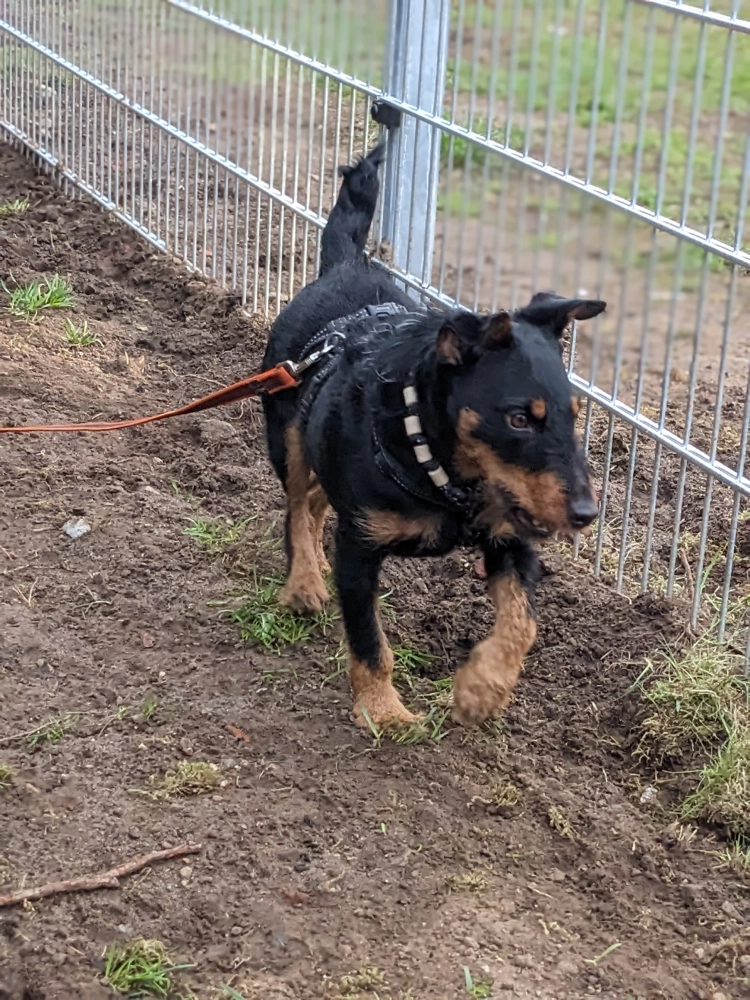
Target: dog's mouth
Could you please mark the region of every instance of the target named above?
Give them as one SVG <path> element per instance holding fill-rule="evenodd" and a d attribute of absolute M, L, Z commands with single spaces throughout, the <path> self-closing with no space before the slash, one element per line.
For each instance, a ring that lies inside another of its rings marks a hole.
<path fill-rule="evenodd" d="M 546 525 L 540 522 L 524 508 L 517 506 L 513 506 L 509 512 L 510 517 L 518 533 L 527 537 L 539 538 L 540 539 L 550 537 L 558 533 Z"/>

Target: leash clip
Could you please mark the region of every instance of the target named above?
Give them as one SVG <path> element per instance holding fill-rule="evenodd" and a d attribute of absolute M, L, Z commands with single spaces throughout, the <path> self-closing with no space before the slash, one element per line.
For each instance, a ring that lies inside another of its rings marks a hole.
<path fill-rule="evenodd" d="M 332 352 L 337 345 L 337 341 L 345 340 L 345 335 L 338 331 L 333 331 L 326 338 L 320 348 L 314 351 L 296 363 L 289 360 L 282 362 L 280 366 L 286 370 L 293 377 L 299 380 L 300 375 L 316 364 L 324 357 Z"/>

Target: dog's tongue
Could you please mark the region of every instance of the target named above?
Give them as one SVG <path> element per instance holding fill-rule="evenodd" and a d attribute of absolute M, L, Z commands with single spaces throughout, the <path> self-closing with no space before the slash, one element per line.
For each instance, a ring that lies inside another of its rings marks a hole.
<path fill-rule="evenodd" d="M 483 557 L 479 556 L 475 561 L 474 566 L 474 570 L 477 576 L 481 579 L 486 579 L 487 576 Z"/>

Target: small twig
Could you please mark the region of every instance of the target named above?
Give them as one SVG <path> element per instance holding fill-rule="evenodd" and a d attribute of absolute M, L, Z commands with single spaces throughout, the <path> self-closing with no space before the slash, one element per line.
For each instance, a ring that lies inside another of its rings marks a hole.
<path fill-rule="evenodd" d="M 61 893 L 93 890 L 103 888 L 120 888 L 120 878 L 138 871 L 153 862 L 198 853 L 201 849 L 201 844 L 185 844 L 176 847 L 143 855 L 103 873 L 86 875 L 76 878 L 48 884 L 34 888 L 22 889 L 4 896 L 0 896 L 0 908 L 39 899 Z"/>
<path fill-rule="evenodd" d="M 687 555 L 684 549 L 680 549 L 679 556 L 680 554 L 680 560 L 686 575 L 689 591 L 690 599 L 691 603 L 694 597 L 695 586 L 692 572 Z"/>

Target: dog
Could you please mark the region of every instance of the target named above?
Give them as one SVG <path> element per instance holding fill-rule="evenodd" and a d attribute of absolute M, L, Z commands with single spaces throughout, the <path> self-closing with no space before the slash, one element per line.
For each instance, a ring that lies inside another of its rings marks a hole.
<path fill-rule="evenodd" d="M 490 634 L 476 645 L 455 674 L 453 718 L 462 725 L 475 725 L 505 710 L 536 635 L 534 595 L 540 569 L 533 542 L 549 536 L 572 535 L 590 525 L 598 515 L 598 500 L 574 427 L 580 404 L 572 392 L 562 358 L 561 336 L 573 320 L 585 321 L 602 313 L 607 303 L 539 293 L 524 308 L 487 315 L 456 309 L 420 308 L 382 266 L 364 255 L 379 192 L 378 169 L 385 153 L 380 145 L 354 165 L 341 168 L 342 184 L 322 237 L 320 274 L 281 311 L 270 332 L 263 368 L 323 351 L 297 388 L 263 397 L 270 459 L 286 493 L 285 535 L 288 570 L 280 601 L 298 613 L 318 613 L 329 596 L 324 577 L 331 571 L 323 547 L 324 522 L 330 504 L 337 516 L 334 575 L 347 642 L 355 722 L 380 728 L 416 722 L 392 685 L 393 657 L 378 614 L 378 575 L 385 556 L 443 556 L 457 546 L 481 548 L 488 591 L 497 617 Z"/>

